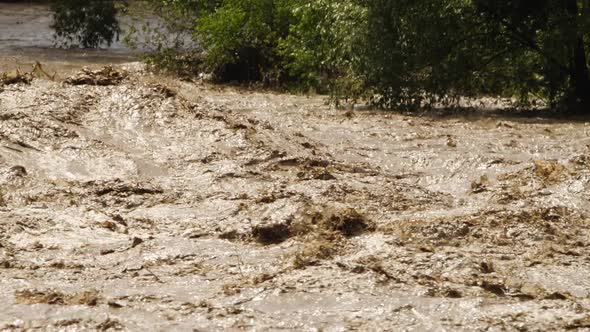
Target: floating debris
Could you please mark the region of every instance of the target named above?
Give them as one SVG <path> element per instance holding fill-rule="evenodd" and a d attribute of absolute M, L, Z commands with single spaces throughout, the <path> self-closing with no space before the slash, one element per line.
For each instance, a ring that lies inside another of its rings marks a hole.
<path fill-rule="evenodd" d="M 66 79 L 65 82 L 72 85 L 97 85 L 101 86 L 116 85 L 120 84 L 128 75 L 127 71 L 118 70 L 111 66 L 106 66 L 101 69 L 96 70 L 92 70 L 86 67 L 76 74 Z"/>
<path fill-rule="evenodd" d="M 18 83 L 26 84 L 30 84 L 34 77 L 30 74 L 32 73 L 25 72 L 21 72 L 19 68 L 14 71 L 9 72 L 5 72 L 1 75 L 0 80 L 0 86 L 5 85 L 20 84 Z"/>

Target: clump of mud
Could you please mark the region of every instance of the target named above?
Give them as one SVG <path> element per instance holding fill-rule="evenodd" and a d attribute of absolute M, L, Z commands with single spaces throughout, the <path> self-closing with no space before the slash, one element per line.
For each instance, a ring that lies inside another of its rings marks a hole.
<path fill-rule="evenodd" d="M 338 255 L 342 248 L 341 238 L 336 237 L 332 237 L 321 236 L 304 244 L 303 248 L 296 253 L 293 260 L 293 267 L 297 269 L 301 269 L 311 265 L 315 265 L 324 260 L 328 260 Z"/>
<path fill-rule="evenodd" d="M 559 182 L 564 179 L 567 175 L 567 168 L 556 160 L 535 160 L 534 163 L 534 174 L 541 179 L 547 183 L 555 183 Z"/>
<path fill-rule="evenodd" d="M 490 181 L 488 177 L 486 175 L 482 175 L 479 180 L 473 181 L 471 184 L 471 192 L 475 194 L 481 193 L 487 191 L 490 185 Z"/>
<path fill-rule="evenodd" d="M 4 72 L 0 77 L 0 87 L 4 85 L 20 84 L 24 84 L 29 85 L 36 78 L 40 78 L 54 81 L 56 74 L 55 72 L 52 76 L 43 69 L 43 65 L 39 62 L 35 60 L 35 63 L 30 71 L 23 71 L 19 68 L 13 71 L 8 72 Z"/>
<path fill-rule="evenodd" d="M 98 304 L 102 299 L 101 293 L 94 289 L 88 290 L 78 293 L 70 294 L 66 294 L 56 290 L 47 290 L 25 289 L 23 290 L 15 291 L 15 298 L 17 302 L 25 304 L 40 304 L 63 305 L 81 305 L 94 306 Z"/>
<path fill-rule="evenodd" d="M 375 231 L 375 226 L 372 222 L 352 208 L 347 208 L 340 210 L 331 210 L 326 214 L 322 215 L 324 216 L 320 223 L 324 228 L 338 232 L 347 237 L 357 236 L 366 231 Z"/>
<path fill-rule="evenodd" d="M 292 260 L 292 266 L 296 269 L 302 269 L 308 266 L 316 265 L 323 261 L 331 259 L 343 252 L 348 239 L 376 229 L 374 222 L 352 208 L 337 208 L 329 206 L 312 207 L 306 205 L 294 216 L 286 222 L 264 223 L 253 227 L 251 235 L 258 243 L 265 245 L 280 243 L 292 238 L 302 246 L 295 253 Z"/>
<path fill-rule="evenodd" d="M 307 206 L 300 210 L 297 216 L 285 222 L 263 223 L 253 227 L 251 235 L 258 242 L 262 244 L 273 244 L 280 243 L 292 237 L 323 234 L 331 233 L 346 237 L 352 237 L 360 235 L 365 232 L 375 230 L 375 224 L 369 219 L 352 208 L 335 208 L 326 206 L 318 208 L 314 208 Z"/>
<path fill-rule="evenodd" d="M 310 208 L 304 208 L 299 217 L 293 223 L 290 230 L 295 234 L 303 235 L 308 233 L 335 232 L 347 237 L 357 236 L 367 231 L 375 231 L 375 223 L 352 208 L 343 208 L 323 207 L 318 209 Z"/>
<path fill-rule="evenodd" d="M 273 223 L 271 224 L 263 224 L 253 227 L 252 234 L 255 239 L 260 243 L 265 244 L 274 244 L 282 242 L 287 239 L 288 239 L 291 234 L 291 231 L 289 225 L 282 223 Z"/>
<path fill-rule="evenodd" d="M 19 83 L 26 84 L 30 84 L 33 79 L 33 77 L 30 73 L 24 72 L 19 71 L 18 69 L 13 72 L 4 72 L 0 78 L 0 88 L 4 85 L 21 84 Z"/>
<path fill-rule="evenodd" d="M 360 235 L 366 232 L 370 232 L 374 231 L 376 227 L 373 221 L 351 208 L 322 207 L 318 209 L 310 209 L 309 207 L 304 209 L 296 220 L 291 224 L 291 234 L 298 235 L 303 243 L 303 248 L 296 253 L 293 260 L 293 267 L 297 269 L 301 269 L 311 265 L 315 265 L 322 261 L 331 259 L 343 252 L 346 245 L 347 239 Z"/>
<path fill-rule="evenodd" d="M 121 83 L 124 79 L 128 77 L 128 73 L 123 70 L 115 68 L 111 66 L 106 66 L 102 68 L 97 70 L 92 70 L 89 68 L 84 68 L 79 72 L 65 80 L 65 83 L 73 85 L 95 85 L 102 86 L 117 85 Z"/>

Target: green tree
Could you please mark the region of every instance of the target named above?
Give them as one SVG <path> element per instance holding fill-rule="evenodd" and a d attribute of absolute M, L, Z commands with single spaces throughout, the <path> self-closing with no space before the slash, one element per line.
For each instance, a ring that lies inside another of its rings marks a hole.
<path fill-rule="evenodd" d="M 544 0 L 540 1 L 522 0 L 513 0 L 500 3 L 487 0 L 477 0 L 476 6 L 487 24 L 494 25 L 500 30 L 504 40 L 514 45 L 516 50 L 532 54 L 535 59 L 528 71 L 538 77 L 538 81 L 542 91 L 551 101 L 562 100 L 568 103 L 568 107 L 580 110 L 585 109 L 590 110 L 590 76 L 588 68 L 588 58 L 587 47 L 590 36 L 589 4 L 587 0 Z"/>
<path fill-rule="evenodd" d="M 290 0 L 240 0 L 150 0 L 149 5 L 163 21 L 168 31 L 181 32 L 189 32 L 193 40 L 192 50 L 183 49 L 183 45 L 170 45 L 170 41 L 162 30 L 154 34 L 157 47 L 151 49 L 146 58 L 152 60 L 155 65 L 171 68 L 167 59 L 175 58 L 174 54 L 189 53 L 196 51 L 200 52 L 199 61 L 199 70 L 210 72 L 220 81 L 253 81 L 278 82 L 283 74 L 280 65 L 280 58 L 277 52 L 278 41 L 287 34 L 290 22 L 290 14 L 286 8 Z M 128 39 L 133 40 L 139 39 L 137 34 Z M 145 30 L 145 27 L 136 31 Z"/>
<path fill-rule="evenodd" d="M 215 73 L 217 77 L 226 80 L 253 81 L 263 81 L 267 83 L 278 83 L 284 74 L 281 67 L 281 58 L 278 52 L 279 41 L 288 35 L 292 19 L 288 0 L 224 0 L 217 2 L 214 10 L 205 11 L 198 20 L 195 32 L 205 51 L 204 62 L 205 68 Z"/>
<path fill-rule="evenodd" d="M 123 40 L 128 46 L 137 51 L 141 60 L 146 64 L 148 69 L 157 72 L 164 72 L 186 77 L 198 75 L 202 69 L 202 48 L 194 37 L 196 22 L 200 12 L 212 1 L 198 0 L 166 1 L 159 0 L 148 0 L 139 2 L 133 2 L 127 12 L 127 16 L 130 22 Z"/>
<path fill-rule="evenodd" d="M 366 26 L 362 21 L 364 9 L 356 4 L 356 0 L 336 1 L 330 0 L 193 0 L 160 1 L 151 0 L 152 9 L 168 22 L 173 31 L 178 31 L 178 21 L 189 24 L 195 42 L 199 44 L 202 52 L 201 70 L 213 72 L 220 81 L 261 81 L 271 85 L 286 85 L 300 89 L 315 89 L 321 92 L 333 92 L 338 95 L 348 95 L 355 82 L 352 62 L 359 59 L 351 48 L 360 44 L 356 39 L 360 37 L 357 27 Z M 149 55 L 150 59 L 162 59 L 174 48 L 159 47 Z M 157 61 L 167 68 L 168 61 Z M 163 38 L 158 38 L 158 46 Z"/>
<path fill-rule="evenodd" d="M 174 14 L 169 21 L 180 22 L 181 30 L 187 30 L 199 46 L 199 70 L 211 71 L 222 80 L 261 81 L 331 93 L 336 99 L 368 95 L 374 103 L 387 108 L 414 108 L 437 104 L 451 105 L 464 96 L 472 97 L 491 95 L 516 98 L 522 106 L 538 99 L 549 101 L 552 106 L 564 106 L 571 110 L 590 110 L 590 82 L 588 49 L 590 41 L 590 6 L 586 0 L 337 0 L 150 0 L 158 9 Z"/>
<path fill-rule="evenodd" d="M 366 24 L 366 10 L 354 0 L 335 1 L 331 0 L 308 1 L 292 2 L 290 8 L 293 15 L 293 22 L 290 26 L 288 35 L 279 42 L 279 53 L 282 57 L 284 67 L 288 70 L 289 76 L 301 88 L 313 89 L 321 93 L 331 93 L 335 100 L 346 98 L 359 98 L 363 93 L 365 88 L 363 78 L 359 76 L 357 70 L 361 57 Z"/>
<path fill-rule="evenodd" d="M 116 3 L 112 0 L 89 1 L 85 0 L 57 0 L 52 3 L 53 19 L 52 27 L 55 31 L 54 36 L 57 45 L 64 47 L 70 47 L 77 46 L 85 48 L 96 48 L 105 44 L 110 46 L 115 39 L 117 39 L 121 31 L 119 22 L 117 18 L 118 9 Z"/>
<path fill-rule="evenodd" d="M 565 100 L 569 109 L 579 110 L 588 109 L 590 98 L 587 45 L 589 40 L 588 2 L 573 0 L 544 0 L 540 1 L 522 0 L 499 1 L 487 0 L 420 0 L 416 1 L 394 0 L 366 1 L 369 12 L 369 32 L 367 38 L 366 66 L 359 69 L 371 78 L 370 85 L 376 88 L 381 103 L 386 106 L 407 105 L 422 105 L 426 102 L 449 101 L 454 96 L 488 94 L 519 97 L 520 101 L 527 102 L 534 98 L 543 98 L 555 105 Z"/>

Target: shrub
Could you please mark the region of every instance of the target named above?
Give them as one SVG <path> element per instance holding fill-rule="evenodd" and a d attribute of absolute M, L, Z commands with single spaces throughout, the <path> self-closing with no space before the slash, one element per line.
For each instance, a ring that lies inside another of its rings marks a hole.
<path fill-rule="evenodd" d="M 569 109 L 590 110 L 590 76 L 588 43 L 590 39 L 590 9 L 584 0 L 541 1 L 521 0 L 500 1 L 484 0 L 262 0 L 149 0 L 159 7 L 183 17 L 183 31 L 190 33 L 195 46 L 189 48 L 201 54 L 199 70 L 212 71 L 220 81 L 259 81 L 267 84 L 330 93 L 334 100 L 369 96 L 373 103 L 382 107 L 414 109 L 425 106 L 457 104 L 459 97 L 489 95 L 516 97 L 523 106 L 541 97 L 554 105 L 566 105 Z M 158 63 L 174 63 L 176 47 L 162 47 L 156 42 L 156 48 L 163 56 L 156 58 Z"/>
<path fill-rule="evenodd" d="M 280 40 L 288 35 L 292 18 L 289 8 L 289 0 L 225 0 L 220 2 L 216 10 L 206 12 L 198 19 L 195 32 L 198 40 L 202 44 L 205 51 L 204 56 L 204 68 L 213 73 L 219 79 L 223 81 L 260 81 L 270 84 L 276 84 L 283 79 L 284 73 L 281 67 L 281 58 L 277 51 Z"/>
<path fill-rule="evenodd" d="M 365 10 L 354 1 L 306 0 L 183 0 L 166 2 L 151 0 L 151 7 L 162 19 L 164 29 L 145 26 L 133 31 L 134 36 L 128 40 L 144 39 L 140 34 L 147 35 L 146 31 L 155 32 L 155 38 L 149 38 L 145 44 L 145 57 L 148 63 L 159 69 L 169 68 L 176 60 L 176 55 L 190 53 L 201 62 L 198 70 L 211 72 L 218 81 L 262 82 L 268 86 L 294 88 L 298 90 L 316 90 L 320 92 L 331 92 L 339 96 L 353 95 L 348 92 L 361 90 L 361 81 L 352 69 L 359 60 L 354 48 L 359 45 Z M 192 45 L 174 43 L 179 38 L 162 37 L 162 31 L 169 31 L 168 36 L 180 33 L 190 33 Z M 187 22 L 180 25 L 175 22 Z M 198 52 L 202 56 L 194 56 Z"/>
<path fill-rule="evenodd" d="M 292 5 L 290 9 L 294 16 L 293 23 L 290 27 L 288 36 L 280 41 L 279 52 L 291 78 L 301 88 L 312 88 L 321 93 L 331 93 L 337 100 L 343 98 L 358 98 L 365 90 L 363 78 L 358 74 L 357 69 L 360 65 L 363 45 L 363 38 L 366 32 L 366 9 L 353 0 L 336 1 L 326 0 L 318 0 Z"/>
<path fill-rule="evenodd" d="M 199 73 L 202 62 L 202 49 L 193 39 L 194 29 L 198 12 L 195 8 L 201 1 L 171 1 L 150 0 L 134 3 L 128 13 L 131 23 L 123 41 L 133 49 L 139 52 L 141 60 L 146 63 L 147 67 L 152 71 L 176 74 L 182 76 L 193 76 Z"/>

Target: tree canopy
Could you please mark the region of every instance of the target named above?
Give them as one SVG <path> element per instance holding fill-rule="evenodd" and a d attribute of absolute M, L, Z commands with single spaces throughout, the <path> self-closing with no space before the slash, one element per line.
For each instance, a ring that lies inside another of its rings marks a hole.
<path fill-rule="evenodd" d="M 111 0 L 92 1 L 80 0 L 58 0 L 53 2 L 51 7 L 53 11 L 53 22 L 52 27 L 55 32 L 54 36 L 57 44 L 63 47 L 71 47 L 96 48 L 105 44 L 109 46 L 119 35 L 121 31 L 117 15 L 117 8 L 115 2 Z"/>
<path fill-rule="evenodd" d="M 443 103 L 451 104 L 461 96 L 493 95 L 514 98 L 523 106 L 534 100 L 544 100 L 554 107 L 561 107 L 580 112 L 590 110 L 590 82 L 588 49 L 590 45 L 589 0 L 512 0 L 504 1 L 482 0 L 168 0 L 149 0 L 150 5 L 170 21 L 182 18 L 183 26 L 199 45 L 199 70 L 211 71 L 220 80 L 255 81 L 303 90 L 314 89 L 320 92 L 329 92 L 337 98 L 366 98 L 385 108 L 411 108 Z M 109 40 L 118 30 L 107 24 L 106 34 L 77 34 L 85 46 L 95 46 L 98 41 Z M 77 27 L 93 28 L 92 24 L 75 23 Z M 112 15 L 112 9 L 106 9 L 105 15 Z M 60 0 L 71 4 L 77 0 Z M 95 7 L 88 2 L 83 7 Z"/>
<path fill-rule="evenodd" d="M 386 104 L 414 103 L 425 96 L 437 99 L 460 95 L 492 94 L 519 98 L 522 103 L 535 99 L 543 99 L 555 106 L 562 101 L 570 108 L 588 108 L 590 95 L 587 46 L 589 41 L 588 10 L 588 1 L 554 0 L 533 1 L 525 0 L 500 1 L 484 0 L 469 1 L 451 0 L 432 0 L 410 1 L 377 0 L 369 1 L 368 38 L 372 47 L 368 48 L 366 71 L 370 73 L 369 85 L 377 88 Z"/>

